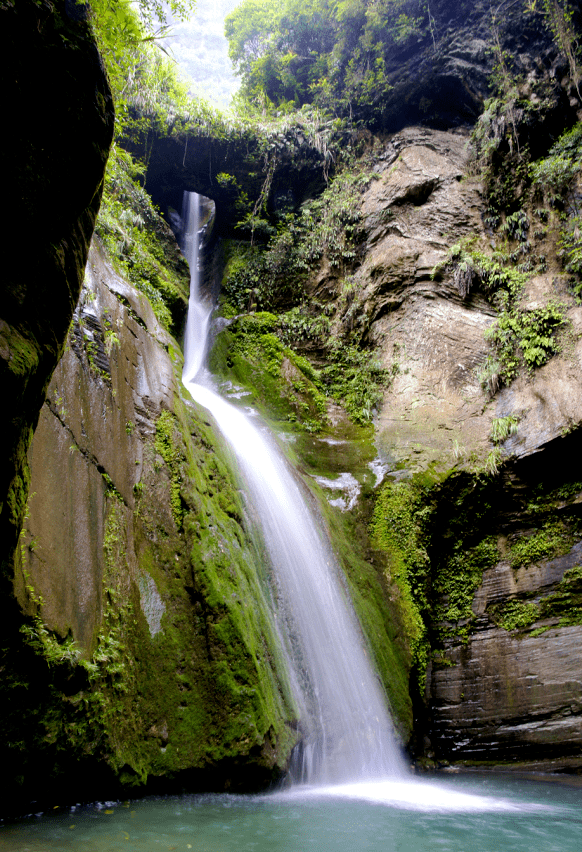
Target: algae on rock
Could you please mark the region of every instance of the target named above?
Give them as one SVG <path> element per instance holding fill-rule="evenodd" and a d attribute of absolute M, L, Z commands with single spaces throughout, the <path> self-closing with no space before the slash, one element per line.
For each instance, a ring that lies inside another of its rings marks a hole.
<path fill-rule="evenodd" d="M 244 506 L 209 426 L 182 388 L 177 374 L 182 362 L 177 346 L 158 322 L 148 302 L 109 266 L 95 246 L 68 348 L 55 373 L 32 446 L 32 497 L 23 543 L 25 562 L 17 588 L 20 601 L 31 620 L 24 647 L 35 654 L 35 667 L 44 671 L 43 684 L 27 681 L 31 704 L 26 712 L 30 727 L 19 735 L 28 755 L 21 772 L 21 797 L 35 793 L 41 777 L 64 796 L 73 794 L 67 776 L 76 761 L 98 766 L 94 781 L 87 783 L 85 796 L 107 781 L 115 790 L 188 775 L 190 785 L 252 789 L 266 784 L 283 772 L 296 739 L 294 707 L 271 619 L 265 578 Z M 94 342 L 106 316 L 120 339 L 107 356 L 102 344 L 95 349 L 101 368 L 96 372 L 82 340 L 89 335 Z M 62 660 L 47 657 L 47 642 L 34 641 L 33 631 L 40 625 L 52 648 L 63 648 Z M 30 775 L 36 760 L 40 774 Z"/>

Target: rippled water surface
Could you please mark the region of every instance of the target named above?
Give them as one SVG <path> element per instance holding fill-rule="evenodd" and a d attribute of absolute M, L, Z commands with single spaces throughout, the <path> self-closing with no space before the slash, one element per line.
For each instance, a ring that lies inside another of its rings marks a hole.
<path fill-rule="evenodd" d="M 580 852 L 582 848 L 582 788 L 559 783 L 521 780 L 488 776 L 453 777 L 440 781 L 387 781 L 313 789 L 303 788 L 262 796 L 208 795 L 147 799 L 134 802 L 106 803 L 29 818 L 0 828 L 0 851 L 6 852 L 117 852 L 122 850 L 198 852 L 295 852 L 312 849 L 321 852 L 508 852 Z"/>

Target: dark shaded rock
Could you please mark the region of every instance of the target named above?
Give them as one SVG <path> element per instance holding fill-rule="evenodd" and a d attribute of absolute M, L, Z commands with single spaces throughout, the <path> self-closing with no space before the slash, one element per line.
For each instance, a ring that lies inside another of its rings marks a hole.
<path fill-rule="evenodd" d="M 287 678 L 261 579 L 262 571 L 240 495 L 220 456 L 206 412 L 201 417 L 177 378 L 183 365 L 176 341 L 159 324 L 148 300 L 110 267 L 98 246 L 93 246 L 67 347 L 52 377 L 31 448 L 31 498 L 21 542 L 22 562 L 14 583 L 18 601 L 29 618 L 23 645 L 4 670 L 2 702 L 4 707 L 0 761 L 12 789 L 1 810 L 28 808 L 29 799 L 48 799 L 49 804 L 140 792 L 225 789 L 250 791 L 270 784 L 282 775 L 297 737 Z"/>
<path fill-rule="evenodd" d="M 438 759 L 496 766 L 545 765 L 547 769 L 565 769 L 582 754 L 582 669 L 578 655 L 582 630 L 580 622 L 580 564 L 582 560 L 579 433 L 549 442 L 535 457 L 515 458 L 504 478 L 474 486 L 471 495 L 458 479 L 456 491 L 450 482 L 443 489 L 451 508 L 440 508 L 432 554 L 435 566 L 435 585 L 442 590 L 446 553 L 462 530 L 467 535 L 465 557 L 470 560 L 470 548 L 485 536 L 495 543 L 496 558 L 490 559 L 472 596 L 470 610 L 459 620 L 441 620 L 450 602 L 445 593 L 434 594 L 433 613 L 440 613 L 431 626 L 442 642 L 433 662 L 429 682 L 430 741 Z M 455 585 L 445 580 L 450 593 Z"/>
<path fill-rule="evenodd" d="M 208 135 L 205 127 L 203 133 L 176 125 L 168 135 L 153 134 L 141 147 L 129 140 L 125 143 L 130 151 L 147 162 L 146 188 L 167 217 L 169 210 L 181 211 L 183 191 L 194 191 L 216 202 L 215 230 L 218 235 L 244 237 L 248 230 L 233 230 L 247 212 L 251 212 L 268 180 L 267 209 L 269 216 L 297 210 L 303 201 L 320 193 L 325 186 L 325 159 L 321 151 L 299 134 L 290 131 L 273 140 L 267 146 L 252 132 L 239 129 Z M 218 175 L 227 176 L 222 181 Z"/>
<path fill-rule="evenodd" d="M 0 5 L 0 26 L 6 43 L 12 46 L 0 56 L 5 116 L 10 118 L 0 143 L 0 154 L 6 170 L 7 190 L 4 196 L 4 221 L 1 234 L 3 263 L 2 298 L 0 325 L 0 379 L 10 410 L 3 429 L 5 436 L 0 471 L 0 532 L 4 603 L 9 596 L 12 558 L 24 512 L 27 490 L 26 453 L 49 380 L 59 358 L 81 286 L 90 238 L 99 204 L 102 179 L 113 130 L 113 105 L 102 64 L 83 8 L 66 1 L 5 0 Z"/>
<path fill-rule="evenodd" d="M 67 0 L 3 0 L 0 4 L 0 27 L 6 47 L 0 57 L 5 124 L 0 143 L 0 154 L 5 171 L 4 216 L 0 235 L 3 263 L 0 317 L 0 380 L 8 410 L 4 422 L 4 439 L 0 470 L 0 637 L 2 681 L 2 756 L 5 802 L 23 768 L 23 743 L 18 733 L 25 727 L 34 740 L 34 712 L 39 710 L 47 683 L 47 666 L 39 665 L 30 647 L 25 646 L 18 631 L 24 619 L 14 596 L 14 563 L 20 561 L 18 538 L 25 514 L 29 481 L 27 454 L 49 381 L 59 359 L 81 287 L 89 245 L 100 200 L 102 180 L 113 131 L 113 103 L 103 67 L 86 18 L 85 8 Z M 40 692 L 28 695 L 21 672 L 37 685 Z M 65 691 L 79 689 L 79 683 L 69 683 Z M 13 747 L 8 755 L 3 746 Z"/>
<path fill-rule="evenodd" d="M 386 64 L 386 79 L 393 88 L 385 96 L 384 104 L 373 124 L 378 128 L 392 133 L 415 123 L 444 130 L 461 125 L 472 125 L 481 113 L 484 100 L 492 95 L 492 72 L 499 63 L 498 44 L 515 79 L 542 78 L 552 67 L 552 77 L 559 82 L 558 67 L 563 65 L 543 11 L 519 2 L 493 8 L 488 2 L 459 0 L 438 0 L 430 5 L 431 26 L 425 36 L 401 49 L 395 47 Z M 553 120 L 563 121 L 569 106 L 567 97 L 562 99 Z M 369 120 L 364 107 L 362 118 Z"/>

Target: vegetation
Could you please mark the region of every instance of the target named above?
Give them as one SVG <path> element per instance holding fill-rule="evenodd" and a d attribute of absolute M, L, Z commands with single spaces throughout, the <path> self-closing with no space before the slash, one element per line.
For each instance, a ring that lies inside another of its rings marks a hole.
<path fill-rule="evenodd" d="M 406 483 L 387 482 L 382 488 L 376 500 L 371 526 L 372 539 L 375 545 L 387 554 L 387 569 L 391 581 L 395 583 L 399 591 L 404 624 L 412 653 L 412 668 L 417 694 L 423 696 L 429 648 L 427 628 L 425 622 L 429 612 L 429 559 L 427 551 L 430 508 L 426 503 L 426 497 L 422 489 Z"/>
<path fill-rule="evenodd" d="M 189 284 L 189 276 L 187 265 L 179 253 L 169 229 L 138 180 L 143 174 L 143 167 L 136 164 L 130 155 L 116 144 L 110 155 L 105 179 L 102 203 L 96 225 L 96 232 L 119 270 L 148 298 L 160 323 L 169 330 L 175 331 L 179 328 L 186 308 Z"/>
<path fill-rule="evenodd" d="M 529 276 L 516 261 L 520 256 L 520 250 L 514 253 L 497 251 L 491 256 L 473 247 L 472 242 L 455 244 L 449 251 L 447 258 L 433 269 L 433 277 L 441 274 L 444 269 L 451 269 L 460 294 L 464 297 L 474 288 L 479 287 L 500 311 L 498 317 L 485 332 L 486 339 L 490 341 L 493 351 L 482 366 L 479 377 L 484 388 L 493 394 L 501 384 L 508 384 L 524 369 L 530 371 L 545 364 L 551 356 L 560 350 L 560 340 L 555 333 L 567 324 L 565 303 L 553 297 L 543 306 L 533 307 L 523 304 L 524 288 Z M 501 234 L 523 246 L 527 240 L 528 220 L 522 209 L 506 217 L 500 229 Z"/>
<path fill-rule="evenodd" d="M 344 0 L 338 4 L 325 0 L 288 0 L 276 7 L 267 0 L 244 0 L 226 20 L 226 33 L 230 43 L 230 56 L 243 81 L 242 92 L 245 101 L 263 112 L 271 109 L 284 110 L 312 103 L 338 115 L 360 116 L 362 108 L 373 113 L 381 110 L 383 97 L 391 88 L 386 75 L 386 64 L 392 53 L 428 36 L 430 29 L 430 9 L 419 0 L 394 0 L 381 4 L 374 4 L 365 0 Z"/>
<path fill-rule="evenodd" d="M 517 599 L 509 599 L 501 604 L 491 607 L 489 613 L 496 625 L 508 631 L 513 631 L 519 629 L 528 628 L 540 618 L 540 607 L 535 603 L 531 601 L 524 601 Z"/>
<path fill-rule="evenodd" d="M 505 384 L 509 384 L 518 374 L 520 368 L 524 367 L 530 371 L 545 364 L 551 356 L 560 350 L 560 345 L 555 335 L 556 331 L 566 323 L 564 304 L 556 300 L 552 300 L 542 307 L 525 310 L 517 307 L 503 312 L 486 332 L 486 339 L 490 341 L 495 351 L 499 365 L 499 377 Z"/>
<path fill-rule="evenodd" d="M 496 537 L 488 536 L 472 546 L 466 541 L 460 540 L 454 545 L 449 556 L 438 565 L 432 587 L 441 601 L 434 609 L 433 616 L 437 626 L 437 645 L 449 638 L 456 637 L 466 642 L 470 634 L 472 623 L 475 617 L 472 607 L 474 595 L 482 580 L 484 570 L 494 566 L 500 559 Z"/>
<path fill-rule="evenodd" d="M 562 521 L 549 520 L 542 527 L 531 534 L 520 538 L 510 545 L 508 556 L 511 565 L 515 568 L 528 565 L 541 560 L 546 560 L 568 552 L 575 540 L 575 533 Z"/>
<path fill-rule="evenodd" d="M 512 57 L 502 46 L 502 23 L 498 12 L 491 11 L 494 98 L 488 100 L 473 133 L 473 147 L 476 166 L 484 180 L 488 208 L 485 221 L 496 244 L 490 261 L 502 267 L 503 273 L 492 280 L 483 274 L 482 258 L 472 245 L 457 247 L 457 256 L 449 257 L 449 265 L 455 264 L 454 276 L 463 296 L 474 286 L 480 286 L 500 312 L 499 317 L 486 333 L 493 350 L 480 371 L 483 386 L 492 394 L 503 384 L 509 384 L 518 374 L 543 366 L 561 347 L 559 331 L 567 326 L 567 301 L 554 295 L 543 305 L 528 306 L 525 302 L 528 282 L 534 275 L 547 272 L 557 245 L 564 269 L 570 276 L 570 290 L 579 298 L 582 286 L 580 280 L 578 210 L 572 192 L 579 174 L 582 136 L 579 123 L 569 129 L 546 119 L 549 114 L 558 115 L 559 92 L 548 81 L 522 78 Z M 523 13 L 538 25 L 551 31 L 557 49 L 568 61 L 571 81 L 580 97 L 580 47 L 574 22 L 574 6 L 567 0 L 543 0 L 542 5 L 528 4 Z M 533 137 L 532 127 L 545 124 L 552 129 Z M 557 141 L 551 132 L 564 131 Z"/>
<path fill-rule="evenodd" d="M 192 108 L 186 86 L 180 79 L 175 67 L 157 46 L 166 26 L 164 4 L 155 0 L 141 0 L 136 7 L 127 0 L 111 3 L 106 0 L 91 0 L 91 20 L 111 85 L 116 114 L 115 136 L 106 171 L 101 207 L 95 228 L 111 258 L 123 274 L 148 297 L 160 322 L 169 330 L 177 330 L 184 312 L 188 293 L 188 269 L 171 245 L 170 232 L 143 187 L 144 165 L 135 161 L 123 147 L 123 139 L 137 138 L 153 126 L 167 127 L 178 113 Z M 192 0 L 171 0 L 167 7 L 176 15 L 187 15 L 192 8 Z"/>
<path fill-rule="evenodd" d="M 156 432 L 154 446 L 156 453 L 162 459 L 168 470 L 170 481 L 170 489 L 171 493 L 170 504 L 173 517 L 178 529 L 182 528 L 183 510 L 181 496 L 181 479 L 178 450 L 175 445 L 174 432 L 175 428 L 174 418 L 169 411 L 162 411 L 156 423 Z"/>
<path fill-rule="evenodd" d="M 231 242 L 227 249 L 227 262 L 222 284 L 221 307 L 223 314 L 231 316 L 244 311 L 278 312 L 278 322 L 272 322 L 271 331 L 290 348 L 308 350 L 314 347 L 322 354 L 325 365 L 318 372 L 315 381 L 320 390 L 344 405 L 354 422 L 362 424 L 370 421 L 392 376 L 399 369 L 396 363 L 389 369 L 384 368 L 362 344 L 365 316 L 358 313 L 357 292 L 350 273 L 358 264 L 358 225 L 360 218 L 358 199 L 375 175 L 367 172 L 364 160 L 355 164 L 349 156 L 320 196 L 304 206 L 299 215 L 286 214 L 280 221 L 277 230 L 265 247 Z M 308 299 L 305 287 L 314 269 L 325 259 L 340 281 L 340 293 L 336 303 L 323 308 L 319 303 Z M 339 335 L 333 322 L 340 319 L 347 333 L 343 338 Z"/>
<path fill-rule="evenodd" d="M 566 571 L 555 592 L 540 601 L 541 616 L 545 618 L 559 618 L 558 627 L 564 627 L 582 624 L 582 569 L 579 565 Z"/>
<path fill-rule="evenodd" d="M 509 415 L 504 418 L 493 418 L 490 438 L 493 443 L 497 444 L 502 443 L 518 431 L 519 418 L 513 415 Z"/>

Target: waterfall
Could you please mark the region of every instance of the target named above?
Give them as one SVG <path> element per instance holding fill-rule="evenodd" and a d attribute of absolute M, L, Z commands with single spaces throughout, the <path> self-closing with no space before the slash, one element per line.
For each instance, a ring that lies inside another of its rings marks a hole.
<path fill-rule="evenodd" d="M 342 783 L 404 775 L 404 769 L 383 694 L 366 653 L 359 626 L 340 579 L 340 571 L 329 544 L 288 465 L 266 429 L 216 393 L 204 364 L 210 311 L 199 295 L 198 266 L 199 195 L 189 193 L 186 247 L 192 275 L 185 344 L 185 361 L 183 380 L 194 399 L 211 413 L 220 431 L 232 449 L 245 488 L 260 521 L 261 531 L 271 563 L 277 625 L 284 644 L 291 681 L 300 713 L 300 727 L 303 739 L 292 764 L 292 780 L 316 784 Z"/>

